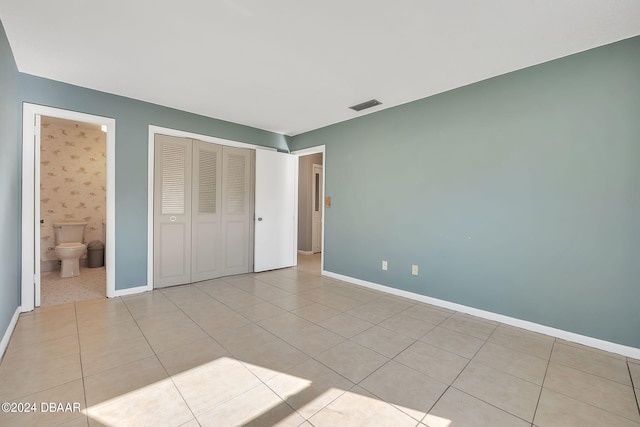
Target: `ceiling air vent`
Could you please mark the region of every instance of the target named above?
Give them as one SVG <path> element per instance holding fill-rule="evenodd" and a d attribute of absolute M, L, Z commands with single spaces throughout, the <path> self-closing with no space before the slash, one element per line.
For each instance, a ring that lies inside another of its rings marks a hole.
<path fill-rule="evenodd" d="M 381 102 L 375 99 L 373 99 L 368 101 L 349 107 L 349 108 L 355 111 L 361 111 L 382 104 Z"/>

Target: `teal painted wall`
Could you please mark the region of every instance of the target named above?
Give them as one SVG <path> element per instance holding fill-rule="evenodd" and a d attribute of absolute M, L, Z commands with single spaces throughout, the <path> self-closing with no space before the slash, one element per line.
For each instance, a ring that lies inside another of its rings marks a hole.
<path fill-rule="evenodd" d="M 282 151 L 288 151 L 287 141 L 284 136 L 258 129 L 193 114 L 131 99 L 20 73 L 20 101 L 108 117 L 116 118 L 116 226 L 116 290 L 147 285 L 147 185 L 148 125 L 154 125 L 227 139 L 276 148 Z"/>
<path fill-rule="evenodd" d="M 2 263 L 0 270 L 0 339 L 3 335 L 19 304 L 20 262 L 19 256 L 21 247 L 20 238 L 20 184 L 21 176 L 20 161 L 21 155 L 18 143 L 19 116 L 18 91 L 18 70 L 3 27 L 0 21 L 0 259 Z"/>
<path fill-rule="evenodd" d="M 325 212 L 325 268 L 329 271 L 633 347 L 640 347 L 640 86 L 640 38 L 633 38 L 485 81 L 294 137 L 291 150 L 326 144 L 326 195 L 332 197 L 332 207 Z M 410 276 L 410 264 L 420 265 L 420 276 Z M 383 273 L 380 266 L 382 259 L 389 261 L 389 271 Z"/>

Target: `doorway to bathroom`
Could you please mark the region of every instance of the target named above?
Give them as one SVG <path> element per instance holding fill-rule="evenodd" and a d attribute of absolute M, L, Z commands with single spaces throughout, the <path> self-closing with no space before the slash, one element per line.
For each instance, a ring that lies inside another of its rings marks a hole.
<path fill-rule="evenodd" d="M 41 305 L 53 305 L 86 299 L 115 296 L 114 233 L 114 189 L 115 119 L 24 103 L 23 115 L 22 261 L 22 287 L 21 312 L 29 311 Z M 57 231 L 69 229 L 70 223 L 81 226 L 80 242 L 71 242 Z M 74 254 L 80 253 L 76 260 L 64 246 L 74 246 Z M 69 270 L 77 259 L 79 269 Z M 60 269 L 61 265 L 66 265 L 64 275 Z"/>
<path fill-rule="evenodd" d="M 40 306 L 56 305 L 82 300 L 106 297 L 106 270 L 104 262 L 104 243 L 106 239 L 106 129 L 96 124 L 41 115 L 40 137 Z M 65 236 L 65 230 L 77 230 L 77 237 Z"/>

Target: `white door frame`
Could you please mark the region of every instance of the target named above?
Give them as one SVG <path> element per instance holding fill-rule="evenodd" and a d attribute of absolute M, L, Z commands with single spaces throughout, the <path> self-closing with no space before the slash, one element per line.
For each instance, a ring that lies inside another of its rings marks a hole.
<path fill-rule="evenodd" d="M 115 119 L 67 110 L 27 103 L 23 103 L 22 191 L 22 231 L 21 282 L 21 312 L 34 310 L 36 290 L 34 285 L 36 272 L 35 261 L 40 261 L 40 254 L 35 252 L 39 244 L 40 235 L 39 212 L 40 198 L 39 181 L 39 161 L 40 141 L 35 137 L 40 134 L 40 130 L 35 128 L 36 116 L 47 116 L 70 120 L 86 122 L 107 127 L 106 138 L 107 171 L 106 176 L 106 227 L 107 231 L 105 260 L 106 268 L 106 297 L 117 297 L 115 289 L 115 126 Z"/>
<path fill-rule="evenodd" d="M 293 151 L 290 153 L 300 157 L 320 153 L 322 154 L 323 177 L 322 190 L 322 222 L 321 243 L 321 274 L 324 275 L 325 273 L 324 267 L 325 251 L 326 253 L 325 244 L 325 228 L 324 224 L 325 218 L 325 196 L 326 168 L 326 145 L 319 145 L 321 146 L 310 147 L 310 148 Z"/>
<path fill-rule="evenodd" d="M 178 137 L 196 139 L 205 142 L 234 147 L 253 149 L 262 149 L 272 151 L 278 151 L 274 148 L 266 147 L 242 142 L 229 140 L 195 133 L 152 125 L 150 125 L 148 132 L 148 233 L 147 256 L 147 286 L 138 288 L 141 292 L 154 290 L 154 285 L 153 281 L 154 275 L 154 247 L 153 245 L 154 231 L 153 227 L 154 223 L 153 213 L 154 179 L 155 137 L 156 134 Z"/>

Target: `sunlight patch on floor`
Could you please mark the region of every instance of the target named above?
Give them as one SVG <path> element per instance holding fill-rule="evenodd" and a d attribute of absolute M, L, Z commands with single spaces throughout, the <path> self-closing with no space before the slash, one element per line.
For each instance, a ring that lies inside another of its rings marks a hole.
<path fill-rule="evenodd" d="M 452 426 L 452 420 L 450 420 L 446 418 L 439 417 L 431 414 L 427 414 L 424 420 L 422 422 L 430 427 L 448 427 Z"/>
<path fill-rule="evenodd" d="M 300 393 L 312 385 L 310 380 L 273 371 L 273 374 L 286 378 L 284 395 L 278 395 L 270 389 L 251 372 L 252 368 L 267 369 L 228 357 L 223 357 L 177 374 L 173 376 L 112 398 L 86 408 L 83 413 L 103 425 L 161 425 L 168 420 L 174 425 L 192 420 L 194 416 L 204 425 L 215 425 L 221 422 L 242 425 L 258 419 L 262 422 L 272 419 L 276 421 L 291 418 L 300 418 L 300 422 L 305 421 L 294 410 L 284 403 L 284 399 Z"/>

